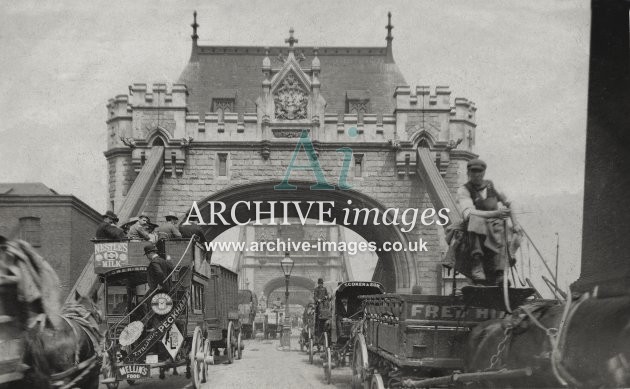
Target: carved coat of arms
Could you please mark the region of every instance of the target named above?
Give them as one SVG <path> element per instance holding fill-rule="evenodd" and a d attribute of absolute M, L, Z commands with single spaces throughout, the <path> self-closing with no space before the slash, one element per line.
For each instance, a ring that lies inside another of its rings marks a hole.
<path fill-rule="evenodd" d="M 307 109 L 308 97 L 307 93 L 293 74 L 289 74 L 282 82 L 280 86 L 274 94 L 275 112 L 275 117 L 278 119 L 294 120 L 307 118 Z"/>

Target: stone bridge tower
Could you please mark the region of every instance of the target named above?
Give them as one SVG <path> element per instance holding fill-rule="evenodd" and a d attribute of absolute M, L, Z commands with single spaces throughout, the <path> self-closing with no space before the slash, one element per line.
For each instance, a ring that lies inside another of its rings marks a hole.
<path fill-rule="evenodd" d="M 420 214 L 427 208 L 451 208 L 451 219 L 458 217 L 451 197 L 465 180 L 466 161 L 473 158 L 476 106 L 465 98 L 452 98 L 448 87 L 409 86 L 394 60 L 390 20 L 387 26 L 386 46 L 362 47 L 299 47 L 293 29 L 283 46 L 199 46 L 195 14 L 190 60 L 176 84 L 132 84 L 127 94 L 117 96 L 108 103 L 108 148 L 105 153 L 109 166 L 109 198 L 112 209 L 131 215 L 143 211 L 159 222 L 171 211 L 184 215 L 196 200 L 203 215 L 207 215 L 210 201 L 222 201 L 228 209 L 240 201 L 334 201 L 329 220 L 342 221 L 344 210 L 368 208 L 384 213 L 389 208 L 421 210 L 413 228 L 383 223 L 372 214 L 363 222 L 347 226 L 380 249 L 388 242 L 401 242 L 405 248 L 421 239 L 427 243 L 427 252 L 379 252 L 374 279 L 383 282 L 389 291 L 408 291 L 415 285 L 421 285 L 426 293 L 437 293 L 442 246 L 441 241 L 442 228 L 434 223 L 426 226 L 420 222 Z M 310 190 L 316 181 L 313 171 L 292 171 L 290 177 L 294 190 L 273 190 L 284 178 L 303 130 L 307 132 L 330 190 Z M 253 216 L 253 209 L 239 207 L 224 224 L 206 227 L 206 237 L 211 240 L 236 224 Z M 394 217 L 402 223 L 402 214 Z"/>

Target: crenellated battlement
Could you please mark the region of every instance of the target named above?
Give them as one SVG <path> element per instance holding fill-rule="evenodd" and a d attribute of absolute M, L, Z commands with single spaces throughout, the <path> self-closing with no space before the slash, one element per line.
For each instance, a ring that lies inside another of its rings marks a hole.
<path fill-rule="evenodd" d="M 396 110 L 422 110 L 426 109 L 439 110 L 450 110 L 450 98 L 451 92 L 448 86 L 435 86 L 432 90 L 430 86 L 416 86 L 415 91 L 409 86 L 398 86 L 394 92 L 394 96 L 396 100 Z"/>
<path fill-rule="evenodd" d="M 336 142 L 353 143 L 370 142 L 385 143 L 394 138 L 396 118 L 394 115 L 373 114 L 364 114 L 361 118 L 356 114 L 349 114 L 325 113 L 322 121 L 316 120 L 298 123 L 269 121 L 259 120 L 258 115 L 252 112 L 241 115 L 234 113 L 225 113 L 222 117 L 217 113 L 206 113 L 202 120 L 198 113 L 190 113 L 186 115 L 186 135 L 192 137 L 197 141 L 231 141 L 235 140 L 260 141 L 267 137 L 269 141 L 284 141 L 288 139 L 298 137 L 302 130 L 308 130 L 313 140 L 317 140 L 321 142 Z M 348 128 L 357 128 L 352 137 L 348 135 Z M 263 124 L 269 128 L 267 134 L 262 128 Z"/>
<path fill-rule="evenodd" d="M 186 107 L 188 93 L 186 85 L 181 84 L 174 84 L 170 86 L 164 83 L 153 83 L 149 89 L 148 84 L 140 83 L 135 83 L 129 86 L 130 104 L 134 107 Z"/>
<path fill-rule="evenodd" d="M 476 112 L 477 108 L 474 102 L 465 98 L 455 98 L 455 105 L 451 109 L 451 120 L 462 120 L 470 122 L 472 124 L 476 124 Z"/>
<path fill-rule="evenodd" d="M 115 118 L 120 117 L 126 117 L 130 116 L 131 111 L 131 107 L 129 105 L 129 100 L 127 95 L 118 95 L 113 98 L 108 100 L 108 104 L 106 105 L 108 112 L 108 121 Z"/>

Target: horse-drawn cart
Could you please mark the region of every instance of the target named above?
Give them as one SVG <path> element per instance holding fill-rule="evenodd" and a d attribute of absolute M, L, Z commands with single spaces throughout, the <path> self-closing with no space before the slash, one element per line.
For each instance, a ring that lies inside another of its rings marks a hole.
<path fill-rule="evenodd" d="M 495 380 L 531 374 L 531 369 L 500 370 L 472 373 L 464 373 L 464 347 L 471 329 L 479 323 L 503 315 L 499 312 L 486 308 L 466 307 L 462 298 L 455 296 L 385 294 L 379 295 L 362 296 L 365 317 L 361 329 L 353 339 L 352 378 L 352 388 L 363 388 L 366 384 L 375 389 L 390 387 L 409 387 L 426 388 L 451 384 L 455 382 L 468 382 L 482 380 Z"/>
<path fill-rule="evenodd" d="M 353 349 L 353 334 L 358 330 L 354 327 L 360 323 L 364 315 L 364 311 L 361 306 L 360 295 L 379 295 L 384 293 L 384 288 L 379 282 L 356 281 L 342 282 L 336 289 L 331 297 L 330 318 L 325 326 L 324 347 L 324 352 L 322 355 L 326 381 L 329 385 L 332 381 L 332 369 L 338 366 L 345 366 L 347 355 L 352 355 Z"/>
<path fill-rule="evenodd" d="M 250 290 L 238 290 L 239 302 L 238 306 L 241 326 L 241 330 L 245 339 L 252 338 L 254 333 L 254 323 L 256 316 L 258 303 L 256 295 Z"/>
<path fill-rule="evenodd" d="M 235 273 L 216 265 L 210 265 L 208 253 L 199 245 L 187 240 L 169 240 L 158 242 L 158 249 L 163 255 L 170 256 L 175 267 L 168 277 L 172 286 L 164 289 L 147 290 L 147 260 L 142 252 L 146 242 L 95 242 L 95 269 L 104 285 L 105 295 L 105 319 L 107 326 L 104 360 L 104 383 L 110 388 L 115 388 L 121 380 L 133 381 L 150 377 L 152 369 L 158 369 L 162 379 L 168 369 L 186 366 L 186 376 L 192 375 L 196 388 L 206 377 L 206 366 L 213 363 L 221 348 L 226 360 L 230 363 L 239 349 L 239 329 L 237 303 L 237 277 Z"/>

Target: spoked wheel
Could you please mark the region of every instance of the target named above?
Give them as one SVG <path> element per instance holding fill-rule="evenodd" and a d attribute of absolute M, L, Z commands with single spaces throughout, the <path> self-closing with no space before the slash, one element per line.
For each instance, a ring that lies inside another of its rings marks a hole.
<path fill-rule="evenodd" d="M 380 374 L 375 372 L 372 376 L 371 385 L 370 384 L 370 389 L 385 389 L 383 380 Z"/>
<path fill-rule="evenodd" d="M 190 358 L 192 369 L 193 386 L 198 389 L 200 388 L 202 383 L 205 379 L 205 371 L 202 375 L 202 371 L 205 370 L 204 353 L 204 343 L 201 329 L 200 327 L 196 327 L 193 334 L 191 347 Z M 159 373 L 162 375 L 162 368 Z"/>
<path fill-rule="evenodd" d="M 309 340 L 308 350 L 309 356 L 309 363 L 312 364 L 313 364 L 313 359 L 314 347 L 313 340 L 311 337 Z"/>
<path fill-rule="evenodd" d="M 212 357 L 210 340 L 206 339 L 203 344 L 203 356 L 204 360 L 202 366 L 202 381 L 200 381 L 204 383 L 207 382 L 208 376 L 208 363 L 207 365 L 208 357 Z"/>
<path fill-rule="evenodd" d="M 324 340 L 325 356 L 325 360 L 323 364 L 324 366 L 326 383 L 329 384 L 331 383 L 331 378 L 332 360 L 330 347 L 328 337 L 328 333 L 324 331 Z"/>
<path fill-rule="evenodd" d="M 330 347 L 326 347 L 326 362 L 324 367 L 325 371 L 325 375 L 326 381 L 327 384 L 331 384 L 332 380 L 332 358 L 331 351 Z"/>
<path fill-rule="evenodd" d="M 358 334 L 354 342 L 352 357 L 352 389 L 365 389 L 367 386 L 367 370 L 369 366 L 368 359 L 368 354 L 365 339 L 363 334 Z"/>
<path fill-rule="evenodd" d="M 242 342 L 242 331 L 239 331 L 237 339 L 237 344 L 236 359 L 238 360 L 242 359 L 242 356 L 243 350 L 241 342 Z"/>
<path fill-rule="evenodd" d="M 234 345 L 233 347 L 235 333 L 234 335 L 234 328 L 233 323 L 231 320 L 228 325 L 227 336 L 225 341 L 226 343 L 226 347 L 227 353 L 228 363 L 233 363 L 234 359 Z"/>

